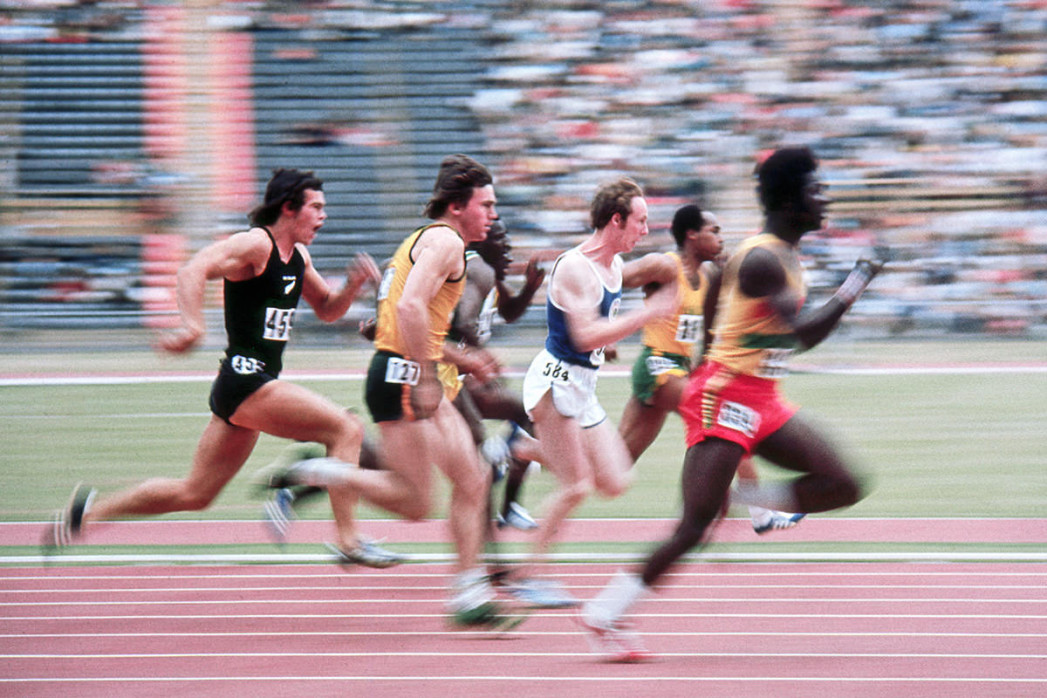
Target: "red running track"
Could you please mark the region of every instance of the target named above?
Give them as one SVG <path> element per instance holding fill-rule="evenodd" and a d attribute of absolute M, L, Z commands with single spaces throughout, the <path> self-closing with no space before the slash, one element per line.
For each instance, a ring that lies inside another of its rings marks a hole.
<path fill-rule="evenodd" d="M 390 697 L 415 696 L 612 697 L 775 696 L 1047 696 L 1047 563 L 751 564 L 707 563 L 680 565 L 660 591 L 636 607 L 635 625 L 658 659 L 639 665 L 607 665 L 594 659 L 568 611 L 536 611 L 517 631 L 505 636 L 448 629 L 443 610 L 450 570 L 446 565 L 413 564 L 383 571 L 317 565 L 7 568 L 0 571 L 0 696 L 223 696 L 244 694 Z M 551 570 L 580 598 L 592 597 L 617 567 L 609 564 L 559 564 Z"/>

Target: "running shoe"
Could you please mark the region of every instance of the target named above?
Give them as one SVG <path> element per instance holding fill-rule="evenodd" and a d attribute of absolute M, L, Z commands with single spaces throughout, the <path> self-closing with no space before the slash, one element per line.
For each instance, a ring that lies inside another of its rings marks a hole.
<path fill-rule="evenodd" d="M 344 549 L 332 543 L 325 543 L 326 547 L 337 556 L 339 564 L 357 564 L 368 567 L 382 569 L 398 565 L 406 561 L 406 557 L 381 547 L 374 541 L 361 537 L 356 547 L 349 550 Z"/>
<path fill-rule="evenodd" d="M 620 621 L 607 624 L 599 624 L 589 621 L 583 612 L 576 615 L 576 620 L 586 633 L 586 638 L 592 653 L 597 654 L 604 662 L 619 663 L 636 663 L 653 660 L 654 656 L 643 644 L 639 636 Z"/>
<path fill-rule="evenodd" d="M 572 608 L 580 605 L 580 601 L 570 594 L 562 584 L 551 580 L 531 579 L 524 579 L 509 584 L 508 591 L 513 597 L 528 607 L 533 608 L 555 609 Z"/>
<path fill-rule="evenodd" d="M 289 488 L 281 488 L 276 490 L 263 506 L 263 511 L 268 531 L 277 543 L 281 545 L 285 543 L 292 523 L 296 516 L 293 506 L 295 499 L 295 493 Z"/>
<path fill-rule="evenodd" d="M 80 535 L 84 516 L 89 509 L 97 493 L 96 489 L 88 487 L 80 483 L 74 489 L 65 509 L 56 513 L 52 522 L 44 534 L 42 545 L 46 554 L 65 547 L 73 543 Z"/>
<path fill-rule="evenodd" d="M 295 465 L 302 461 L 324 457 L 327 449 L 321 444 L 313 442 L 297 442 L 290 445 L 283 450 L 274 461 L 256 471 L 252 478 L 253 484 L 266 495 L 270 489 L 282 489 L 297 484 L 293 473 Z"/>
<path fill-rule="evenodd" d="M 511 527 L 521 531 L 531 531 L 538 528 L 538 524 L 524 507 L 516 502 L 511 502 L 506 514 L 499 514 L 497 518 L 497 524 L 498 528 Z"/>
<path fill-rule="evenodd" d="M 504 613 L 502 607 L 495 601 L 495 593 L 487 576 L 482 574 L 467 574 L 459 577 L 453 588 L 452 596 L 447 605 L 451 624 L 460 627 L 475 627 L 495 629 L 514 627 L 522 620 Z"/>
<path fill-rule="evenodd" d="M 798 524 L 805 517 L 805 513 L 789 513 L 772 511 L 767 519 L 758 523 L 753 520 L 753 526 L 754 530 L 759 536 L 774 530 L 779 530 L 791 528 Z"/>

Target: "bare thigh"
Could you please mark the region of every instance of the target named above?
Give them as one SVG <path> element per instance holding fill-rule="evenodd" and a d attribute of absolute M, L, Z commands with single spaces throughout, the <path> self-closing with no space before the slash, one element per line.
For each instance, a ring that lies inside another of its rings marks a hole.
<path fill-rule="evenodd" d="M 245 400 L 231 417 L 231 421 L 238 426 L 266 433 L 277 437 L 303 441 L 315 441 L 329 445 L 347 439 L 363 441 L 362 427 L 344 409 L 325 397 L 299 385 L 280 380 L 267 383 Z"/>
<path fill-rule="evenodd" d="M 582 437 L 586 455 L 593 475 L 595 488 L 602 496 L 617 497 L 624 493 L 631 482 L 632 459 L 624 441 L 609 420 L 605 420 L 599 424 L 582 430 Z"/>
<path fill-rule="evenodd" d="M 213 414 L 197 445 L 190 471 L 183 482 L 185 490 L 202 499 L 211 501 L 237 473 L 251 454 L 259 436 L 257 431 L 231 425 Z"/>

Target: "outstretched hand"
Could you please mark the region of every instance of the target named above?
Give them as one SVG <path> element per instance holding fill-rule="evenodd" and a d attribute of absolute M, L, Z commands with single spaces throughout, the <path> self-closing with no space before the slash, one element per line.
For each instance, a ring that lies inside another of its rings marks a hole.
<path fill-rule="evenodd" d="M 855 263 L 854 267 L 836 293 L 835 296 L 847 306 L 853 305 L 876 275 L 884 268 L 886 262 L 882 259 L 874 259 L 860 258 Z"/>
<path fill-rule="evenodd" d="M 536 292 L 543 282 L 545 277 L 545 271 L 540 267 L 537 259 L 533 257 L 528 262 L 525 269 L 525 282 L 524 291 Z"/>
<path fill-rule="evenodd" d="M 181 354 L 190 351 L 200 340 L 204 333 L 197 329 L 183 326 L 173 331 L 162 334 L 153 346 L 158 350 L 176 354 Z"/>
<path fill-rule="evenodd" d="M 358 289 L 369 282 L 377 287 L 381 280 L 381 274 L 379 269 L 373 258 L 368 253 L 359 253 L 349 265 L 347 269 L 347 283 Z"/>

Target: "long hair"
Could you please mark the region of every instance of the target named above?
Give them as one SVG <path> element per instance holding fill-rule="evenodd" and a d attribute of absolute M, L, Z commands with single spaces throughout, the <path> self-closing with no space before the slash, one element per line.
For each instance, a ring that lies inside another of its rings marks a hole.
<path fill-rule="evenodd" d="M 462 153 L 446 157 L 441 163 L 431 197 L 426 205 L 424 213 L 426 217 L 435 220 L 443 216 L 451 204 L 467 204 L 471 198 L 475 189 L 483 187 L 493 183 L 493 179 L 488 169 L 472 158 Z"/>
<path fill-rule="evenodd" d="M 263 202 L 248 214 L 249 221 L 255 226 L 269 226 L 279 219 L 284 203 L 288 204 L 291 210 L 299 210 L 304 203 L 304 191 L 309 190 L 322 191 L 323 183 L 312 171 L 303 171 L 282 168 L 275 170 L 267 185 Z"/>

